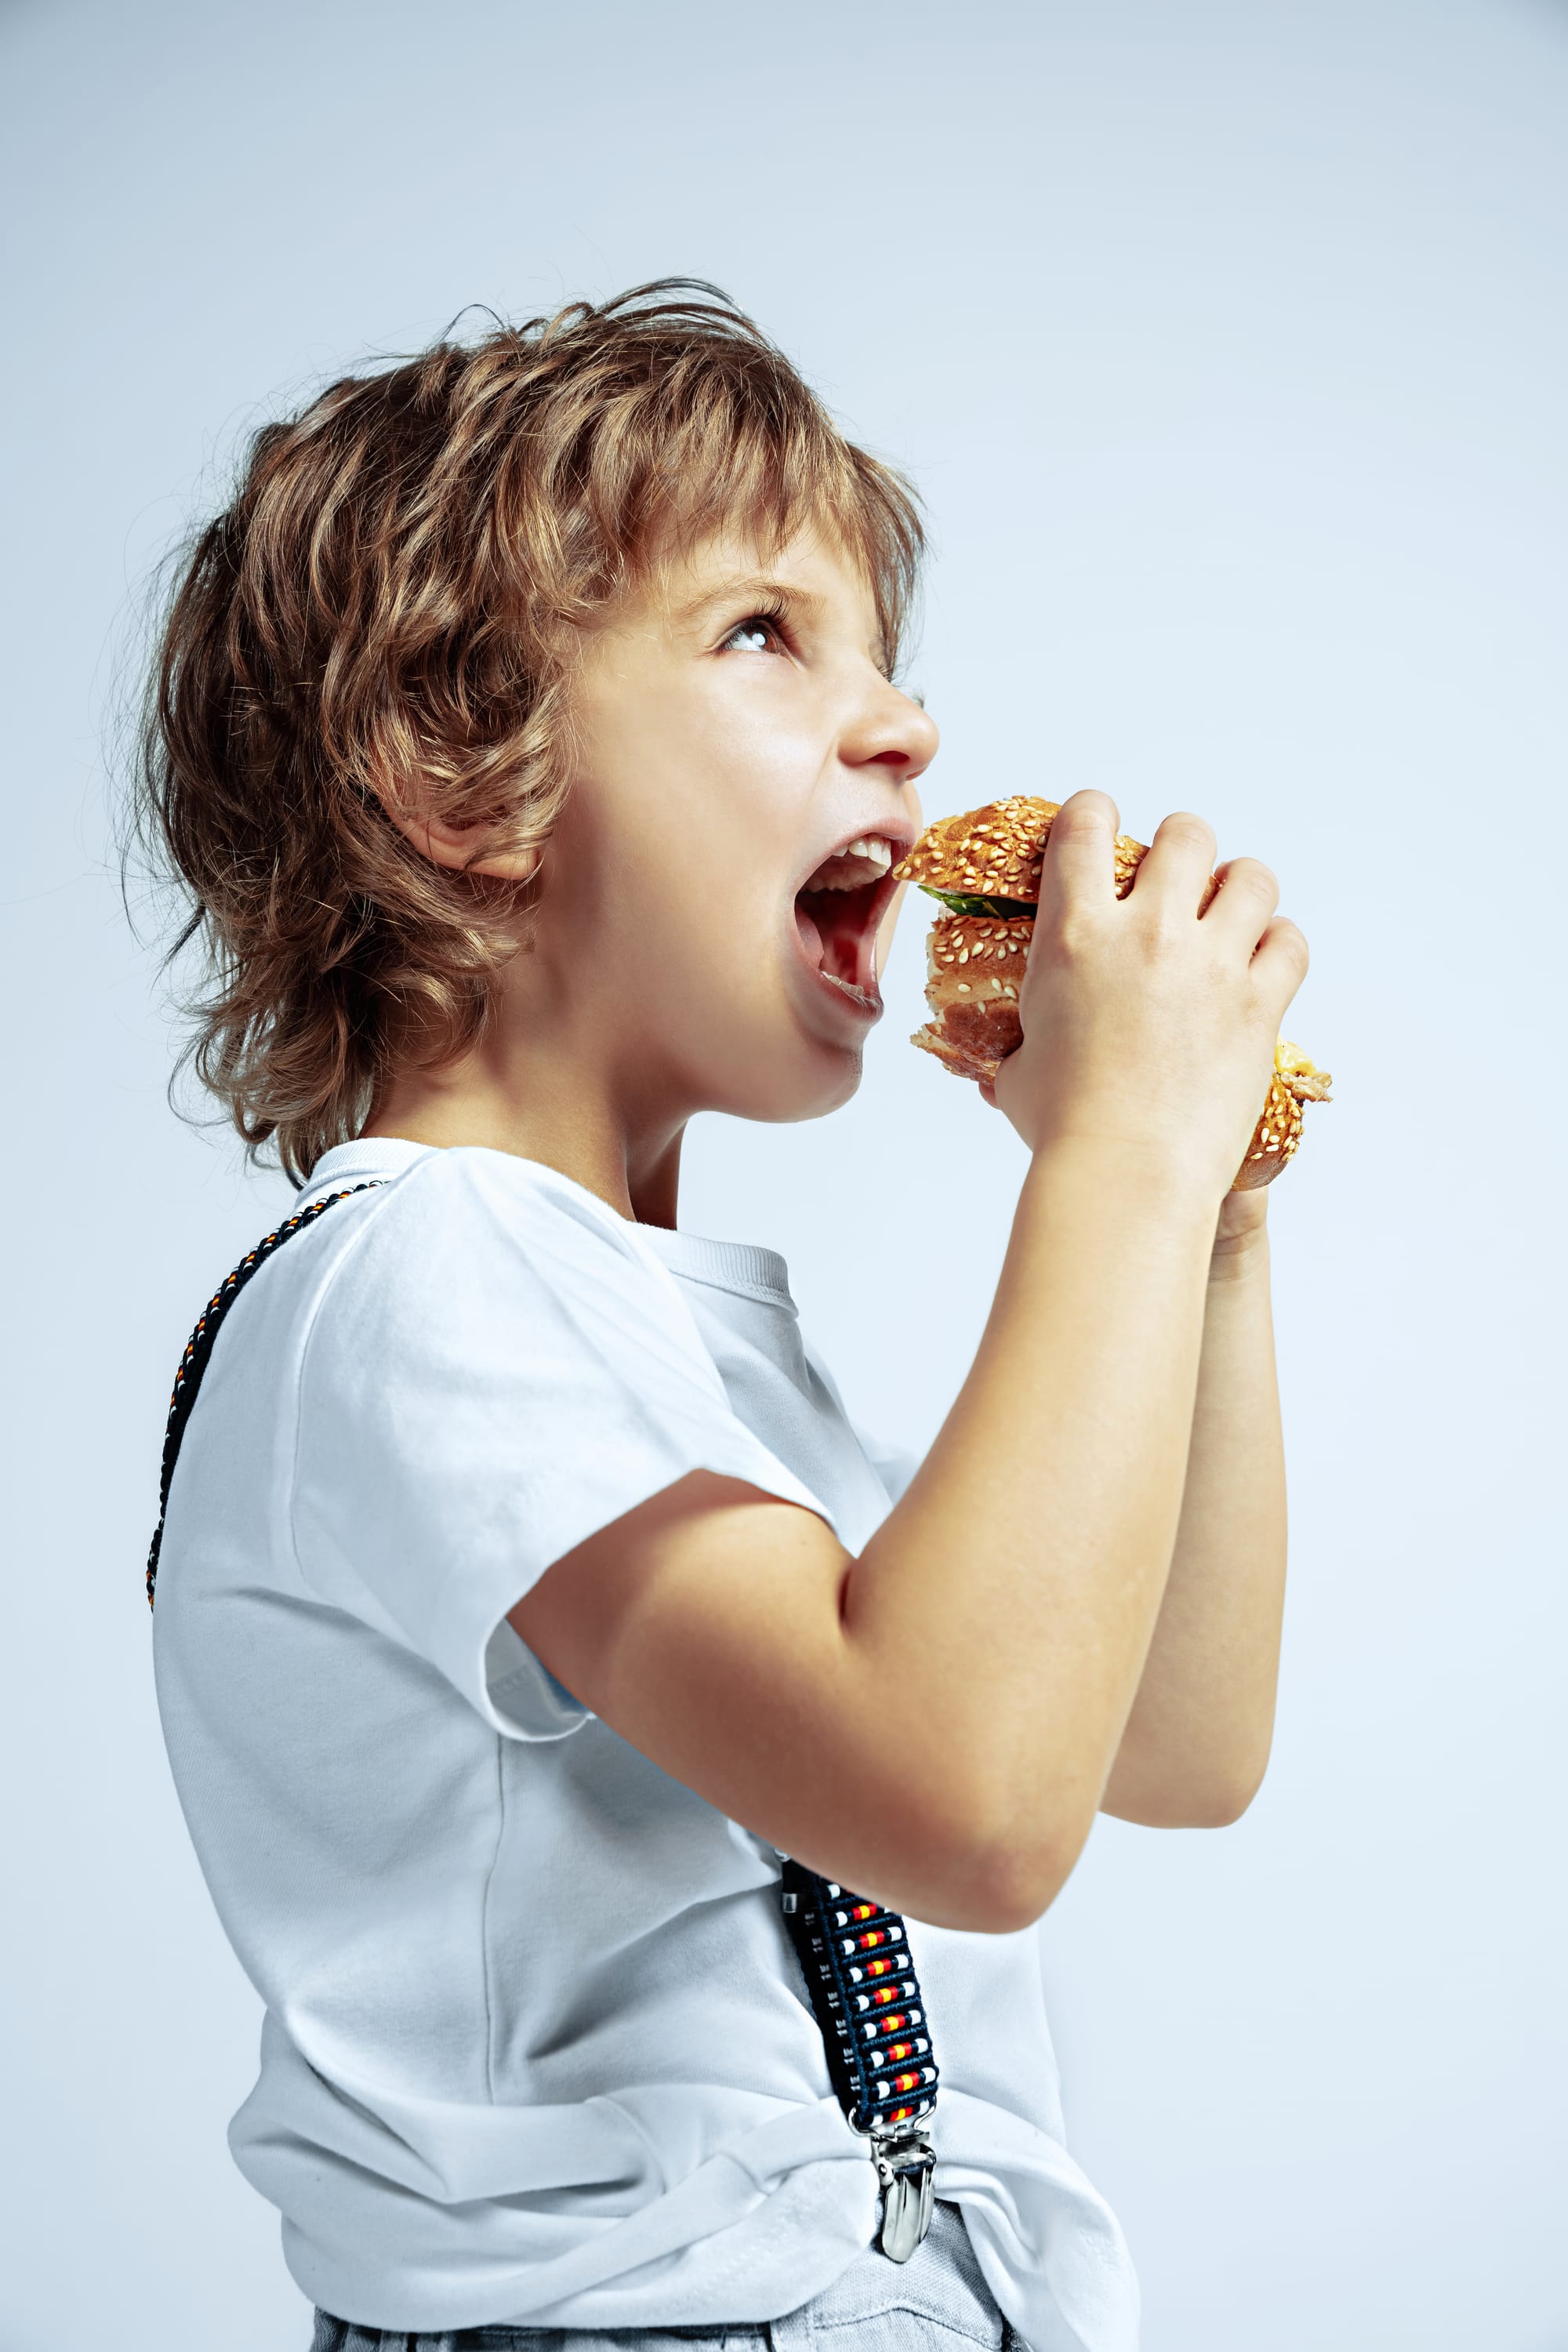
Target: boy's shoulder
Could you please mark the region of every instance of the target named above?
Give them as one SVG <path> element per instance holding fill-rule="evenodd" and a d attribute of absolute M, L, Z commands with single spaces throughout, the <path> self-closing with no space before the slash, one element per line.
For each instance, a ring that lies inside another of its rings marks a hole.
<path fill-rule="evenodd" d="M 633 1227 L 585 1189 L 550 1167 L 485 1147 L 427 1148 L 390 1141 L 347 1147 L 318 1168 L 300 1205 L 335 1190 L 344 1194 L 320 1221 L 320 1248 L 301 1248 L 296 1284 L 278 1287 L 277 1307 L 292 1319 L 302 1315 L 300 1369 L 329 1376 L 334 1387 L 367 1388 L 406 1369 L 438 1381 L 461 1362 L 468 1378 L 487 1364 L 497 1377 L 515 1377 L 531 1359 L 647 1357 L 709 1360 L 674 1279 Z"/>
<path fill-rule="evenodd" d="M 360 1279 L 406 1291 L 449 1279 L 461 1268 L 470 1268 L 479 1288 L 509 1261 L 531 1260 L 541 1267 L 595 1265 L 610 1256 L 618 1265 L 641 1268 L 650 1262 L 630 1226 L 584 1188 L 544 1164 L 484 1146 L 422 1147 L 390 1139 L 372 1139 L 328 1155 L 299 1198 L 300 1208 L 336 1194 L 329 1220 L 342 1244 L 332 1255 L 333 1283 Z"/>

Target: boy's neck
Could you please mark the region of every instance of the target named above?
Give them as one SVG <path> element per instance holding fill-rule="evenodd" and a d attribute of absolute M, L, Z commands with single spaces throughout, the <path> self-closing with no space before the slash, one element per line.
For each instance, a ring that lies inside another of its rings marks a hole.
<path fill-rule="evenodd" d="M 593 1193 L 626 1219 L 672 1229 L 676 1226 L 683 1120 L 631 1121 L 606 1086 L 596 1086 L 581 1062 L 563 1061 L 547 1053 L 531 1055 L 525 1074 L 511 1066 L 512 1057 L 482 1041 L 467 1056 L 439 1071 L 405 1070 L 395 1076 L 379 1096 L 363 1133 L 449 1148 L 475 1146 L 498 1150 L 549 1166 Z"/>

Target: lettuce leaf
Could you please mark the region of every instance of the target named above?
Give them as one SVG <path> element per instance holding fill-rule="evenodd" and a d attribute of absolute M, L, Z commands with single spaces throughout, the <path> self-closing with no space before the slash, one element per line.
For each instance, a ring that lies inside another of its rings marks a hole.
<path fill-rule="evenodd" d="M 1023 917 L 1033 919 L 1037 914 L 1037 904 L 1006 898 L 969 896 L 946 892 L 922 883 L 918 887 L 945 906 L 952 912 L 963 915 L 984 916 L 998 919 Z"/>

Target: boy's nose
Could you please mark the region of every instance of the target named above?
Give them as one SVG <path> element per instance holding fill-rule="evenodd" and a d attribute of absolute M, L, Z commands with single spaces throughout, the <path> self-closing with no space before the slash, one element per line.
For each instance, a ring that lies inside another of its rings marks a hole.
<path fill-rule="evenodd" d="M 889 686 L 847 739 L 842 749 L 847 763 L 858 766 L 882 765 L 898 772 L 898 781 L 907 783 L 921 773 L 934 757 L 940 740 L 937 725 L 923 707 L 896 688 Z"/>

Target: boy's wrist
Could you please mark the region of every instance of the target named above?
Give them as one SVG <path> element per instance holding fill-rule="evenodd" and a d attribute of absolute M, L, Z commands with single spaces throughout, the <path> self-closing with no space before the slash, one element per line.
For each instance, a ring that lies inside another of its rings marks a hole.
<path fill-rule="evenodd" d="M 1122 1139 L 1084 1135 L 1057 1136 L 1037 1150 L 1024 1182 L 1024 1198 L 1035 1197 L 1053 1218 L 1072 1203 L 1082 1208 L 1097 1227 L 1109 1220 L 1122 1231 L 1163 1229 L 1184 1249 L 1201 1251 L 1214 1232 L 1214 1191 L 1193 1168 L 1133 1151 Z"/>

